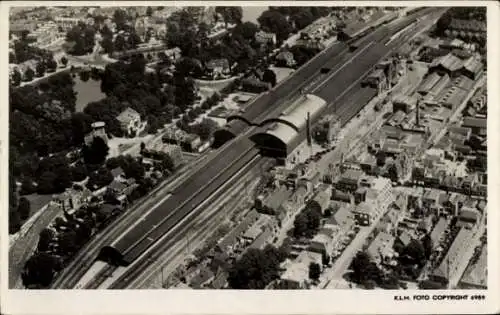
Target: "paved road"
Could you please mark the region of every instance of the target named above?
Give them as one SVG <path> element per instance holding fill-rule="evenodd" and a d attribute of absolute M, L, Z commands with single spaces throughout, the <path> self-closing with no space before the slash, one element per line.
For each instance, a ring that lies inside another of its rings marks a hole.
<path fill-rule="evenodd" d="M 62 213 L 61 209 L 57 206 L 51 205 L 50 204 L 44 209 L 39 211 L 43 211 L 29 229 L 19 237 L 9 249 L 9 287 L 18 289 L 23 288 L 22 281 L 20 276 L 25 263 L 36 248 L 38 241 L 39 233 L 45 228 L 58 216 Z"/>

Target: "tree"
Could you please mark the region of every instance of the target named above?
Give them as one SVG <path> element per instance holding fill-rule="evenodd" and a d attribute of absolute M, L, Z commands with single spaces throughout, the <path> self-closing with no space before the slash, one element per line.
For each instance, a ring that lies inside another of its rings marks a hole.
<path fill-rule="evenodd" d="M 84 82 L 87 82 L 90 78 L 90 72 L 88 71 L 80 71 L 79 74 L 80 80 Z"/>
<path fill-rule="evenodd" d="M 89 176 L 89 180 L 87 186 L 89 189 L 94 190 L 105 186 L 110 184 L 113 180 L 114 178 L 112 174 L 108 169 L 104 168 L 90 174 Z"/>
<path fill-rule="evenodd" d="M 429 233 L 427 233 L 422 239 L 422 243 L 424 250 L 426 260 L 427 258 L 428 260 L 431 256 L 433 251 L 433 243 Z"/>
<path fill-rule="evenodd" d="M 255 34 L 259 31 L 259 27 L 255 23 L 249 22 L 243 22 L 245 23 L 238 24 L 232 31 L 232 36 L 236 38 L 239 37 L 243 38 L 244 40 L 251 41 L 255 38 Z"/>
<path fill-rule="evenodd" d="M 59 249 L 61 254 L 66 255 L 70 255 L 77 251 L 78 250 L 77 237 L 77 233 L 73 230 L 70 229 L 66 231 L 59 234 L 58 238 L 59 242 Z"/>
<path fill-rule="evenodd" d="M 361 251 L 356 254 L 351 263 L 351 268 L 353 271 L 353 276 L 352 274 L 353 280 L 357 283 L 365 283 L 369 280 L 373 280 L 378 281 L 381 276 L 381 272 L 378 268 L 374 262 L 372 262 L 370 256 L 365 252 Z"/>
<path fill-rule="evenodd" d="M 109 148 L 103 139 L 99 137 L 96 137 L 90 146 L 83 146 L 83 154 L 84 160 L 86 164 L 93 164 L 100 165 L 105 161 L 109 151 Z"/>
<path fill-rule="evenodd" d="M 204 118 L 199 124 L 195 125 L 193 129 L 194 133 L 200 136 L 201 140 L 205 141 L 208 140 L 217 129 L 218 128 L 218 124 L 213 120 L 208 118 Z"/>
<path fill-rule="evenodd" d="M 436 35 L 444 35 L 444 33 L 448 28 L 451 22 L 452 18 L 450 11 L 447 11 L 440 17 L 436 23 L 435 30 Z"/>
<path fill-rule="evenodd" d="M 31 285 L 39 285 L 43 287 L 48 287 L 52 281 L 54 273 L 54 271 L 57 267 L 57 263 L 56 259 L 52 255 L 45 253 L 41 252 L 33 255 L 26 263 L 23 269 L 22 276 L 23 284 L 26 288 Z"/>
<path fill-rule="evenodd" d="M 321 266 L 317 263 L 310 263 L 309 268 L 309 277 L 311 280 L 318 281 L 321 273 Z"/>
<path fill-rule="evenodd" d="M 237 24 L 241 23 L 243 12 L 241 7 L 233 6 L 229 7 L 221 6 L 215 8 L 216 13 L 220 14 L 222 17 L 226 25 L 226 28 L 229 23 L 233 24 Z"/>
<path fill-rule="evenodd" d="M 266 82 L 270 82 L 273 87 L 275 86 L 277 82 L 277 78 L 275 73 L 274 71 L 270 69 L 266 69 L 263 74 L 263 81 Z"/>
<path fill-rule="evenodd" d="M 405 265 L 417 265 L 421 267 L 424 266 L 426 260 L 425 249 L 421 241 L 413 239 L 404 249 L 400 258 L 401 263 Z"/>
<path fill-rule="evenodd" d="M 48 228 L 44 228 L 39 234 L 39 239 L 37 247 L 38 252 L 43 252 L 48 250 L 49 248 L 50 243 L 54 240 L 55 236 L 55 234 L 53 230 Z"/>
<path fill-rule="evenodd" d="M 22 220 L 26 220 L 29 216 L 30 215 L 31 207 L 30 203 L 28 199 L 24 197 L 21 197 L 19 200 L 18 212 L 19 212 L 20 217 Z"/>
<path fill-rule="evenodd" d="M 27 82 L 29 82 L 33 80 L 35 73 L 30 67 L 28 67 L 25 72 L 24 75 L 24 80 Z"/>
<path fill-rule="evenodd" d="M 22 76 L 18 69 L 16 67 L 16 70 L 15 68 L 11 77 L 11 81 L 14 86 L 19 86 L 22 80 Z"/>
<path fill-rule="evenodd" d="M 329 264 L 331 259 L 330 260 L 330 255 L 326 254 L 328 253 L 323 253 L 322 256 L 322 264 L 326 266 Z"/>
<path fill-rule="evenodd" d="M 379 151 L 376 156 L 376 160 L 377 166 L 381 166 L 385 165 L 386 157 L 386 155 L 384 151 Z"/>
<path fill-rule="evenodd" d="M 230 269 L 228 278 L 229 286 L 234 289 L 263 289 L 272 281 L 279 278 L 279 265 L 281 257 L 278 250 L 272 246 L 268 246 L 263 250 L 250 248 L 236 261 Z"/>
<path fill-rule="evenodd" d="M 88 176 L 88 172 L 86 166 L 83 164 L 77 164 L 71 168 L 71 175 L 72 181 L 79 182 L 84 180 Z"/>
<path fill-rule="evenodd" d="M 21 190 L 20 194 L 23 195 L 28 195 L 36 192 L 36 188 L 33 182 L 32 178 L 27 177 L 25 178 L 24 178 L 21 184 Z"/>
<path fill-rule="evenodd" d="M 57 63 L 54 59 L 53 56 L 46 61 L 46 66 L 48 71 L 53 72 L 57 69 Z"/>
<path fill-rule="evenodd" d="M 290 20 L 295 24 L 295 28 L 301 30 L 299 29 L 303 29 L 312 23 L 315 19 L 308 7 L 306 9 L 296 13 L 294 15 L 290 16 Z"/>
<path fill-rule="evenodd" d="M 276 11 L 267 10 L 263 12 L 259 18 L 257 19 L 262 29 L 269 32 L 276 34 L 277 39 L 279 43 L 280 43 L 287 39 L 289 35 L 292 31 L 292 27 L 289 23 L 284 15 Z"/>
<path fill-rule="evenodd" d="M 38 193 L 41 194 L 50 194 L 54 192 L 55 188 L 54 184 L 57 179 L 57 175 L 54 172 L 50 171 L 45 171 L 40 177 L 38 181 Z"/>
<path fill-rule="evenodd" d="M 125 30 L 127 21 L 130 17 L 128 15 L 125 10 L 120 9 L 116 9 L 113 15 L 113 22 L 116 23 L 117 29 L 118 30 Z"/>

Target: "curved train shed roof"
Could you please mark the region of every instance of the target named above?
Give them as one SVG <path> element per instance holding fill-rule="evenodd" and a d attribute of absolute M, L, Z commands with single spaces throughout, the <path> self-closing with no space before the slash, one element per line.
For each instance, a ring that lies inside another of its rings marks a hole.
<path fill-rule="evenodd" d="M 285 155 L 290 153 L 305 137 L 306 131 L 307 118 L 308 112 L 312 122 L 316 121 L 321 113 L 326 107 L 326 101 L 319 97 L 311 94 L 309 94 L 301 97 L 292 104 L 289 109 L 277 117 L 268 119 L 260 123 L 261 130 L 254 134 L 251 138 L 260 148 L 270 148 L 275 147 Z"/>

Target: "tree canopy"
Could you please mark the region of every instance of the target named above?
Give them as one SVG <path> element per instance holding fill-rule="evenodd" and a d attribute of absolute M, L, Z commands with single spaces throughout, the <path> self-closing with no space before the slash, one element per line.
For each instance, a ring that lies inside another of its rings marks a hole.
<path fill-rule="evenodd" d="M 272 281 L 279 277 L 279 263 L 285 259 L 278 249 L 268 244 L 263 250 L 255 249 L 249 249 L 234 263 L 229 272 L 228 282 L 232 289 L 263 289 Z"/>

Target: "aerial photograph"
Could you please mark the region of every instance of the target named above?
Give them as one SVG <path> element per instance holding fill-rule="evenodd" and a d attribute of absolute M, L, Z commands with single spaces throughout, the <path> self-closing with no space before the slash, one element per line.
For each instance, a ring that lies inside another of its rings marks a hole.
<path fill-rule="evenodd" d="M 408 289 L 487 290 L 487 94 L 486 7 L 278 6 L 131 6 L 94 6 L 70 1 L 69 6 L 9 6 L 9 220 L 8 277 L 9 289 L 299 289 L 404 290 Z"/>

